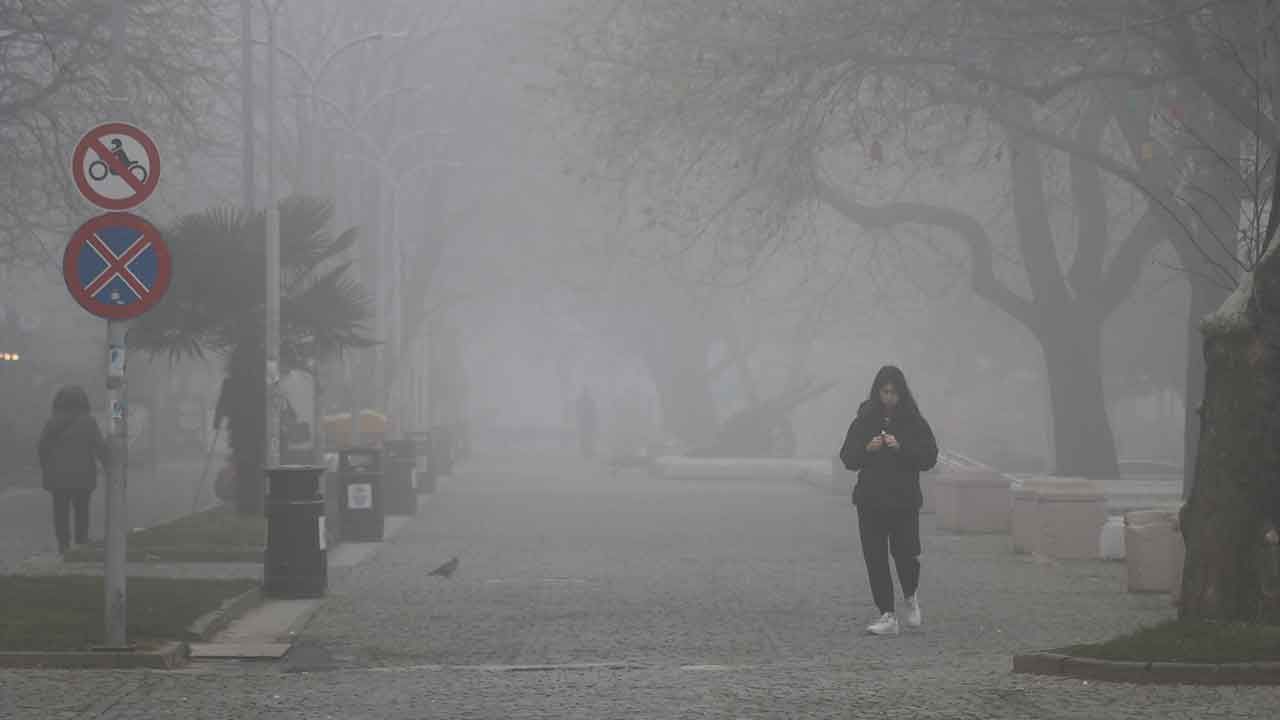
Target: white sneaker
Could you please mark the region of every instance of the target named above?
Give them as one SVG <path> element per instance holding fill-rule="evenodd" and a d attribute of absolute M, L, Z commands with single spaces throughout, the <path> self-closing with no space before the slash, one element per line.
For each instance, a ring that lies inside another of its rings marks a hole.
<path fill-rule="evenodd" d="M 917 595 L 913 595 L 905 599 L 905 622 L 908 627 L 913 628 L 919 628 L 922 623 L 922 616 Z"/>
<path fill-rule="evenodd" d="M 883 614 L 880 619 L 867 627 L 867 631 L 872 634 L 879 635 L 898 635 L 900 631 L 899 623 L 894 613 L 890 612 Z"/>

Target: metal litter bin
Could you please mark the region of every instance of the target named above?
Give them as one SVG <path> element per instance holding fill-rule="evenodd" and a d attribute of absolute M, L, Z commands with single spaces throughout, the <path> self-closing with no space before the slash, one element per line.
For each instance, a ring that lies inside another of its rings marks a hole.
<path fill-rule="evenodd" d="M 415 468 L 416 486 L 418 494 L 426 494 L 434 492 L 436 487 L 435 467 L 430 463 L 431 449 L 431 433 L 426 431 L 408 433 L 415 444 Z"/>
<path fill-rule="evenodd" d="M 384 445 L 386 467 L 384 471 L 383 486 L 384 507 L 387 515 L 417 515 L 417 491 L 415 477 L 415 456 L 416 442 L 410 439 L 387 441 Z"/>
<path fill-rule="evenodd" d="M 268 596 L 282 598 L 310 598 L 324 596 L 327 584 L 327 546 L 324 505 L 319 483 L 325 467 L 298 465 L 267 468 L 267 495 L 265 501 L 265 512 L 267 519 L 267 542 L 264 555 L 263 593 Z"/>
<path fill-rule="evenodd" d="M 428 463 L 432 476 L 436 479 L 451 472 L 453 460 L 452 436 L 447 426 L 440 425 L 433 428 L 430 432 L 430 447 L 428 459 Z"/>
<path fill-rule="evenodd" d="M 384 513 L 382 450 L 375 448 L 355 448 L 339 451 L 338 494 L 341 536 L 344 541 L 382 541 L 384 531 Z"/>

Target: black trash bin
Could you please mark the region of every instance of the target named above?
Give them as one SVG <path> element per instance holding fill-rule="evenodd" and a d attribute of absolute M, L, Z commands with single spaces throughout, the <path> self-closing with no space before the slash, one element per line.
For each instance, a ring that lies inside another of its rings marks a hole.
<path fill-rule="evenodd" d="M 409 437 L 415 442 L 415 483 L 418 494 L 428 494 L 434 492 L 436 488 L 435 469 L 430 462 L 431 435 L 429 431 L 408 432 Z"/>
<path fill-rule="evenodd" d="M 323 496 L 320 490 L 320 478 L 327 468 L 302 465 L 287 465 L 267 468 L 267 494 L 265 500 L 265 512 L 267 519 L 267 542 L 264 555 L 263 591 L 266 596 L 281 598 L 311 598 L 324 596 L 327 584 L 327 547 Z"/>
<path fill-rule="evenodd" d="M 382 488 L 386 514 L 411 516 L 417 513 L 417 492 L 415 480 L 415 457 L 416 443 L 413 439 L 388 440 L 384 443 L 385 465 Z"/>
<path fill-rule="evenodd" d="M 383 487 L 382 452 L 379 448 L 351 448 L 339 452 L 338 494 L 341 536 L 344 541 L 379 541 L 383 540 L 385 511 Z"/>

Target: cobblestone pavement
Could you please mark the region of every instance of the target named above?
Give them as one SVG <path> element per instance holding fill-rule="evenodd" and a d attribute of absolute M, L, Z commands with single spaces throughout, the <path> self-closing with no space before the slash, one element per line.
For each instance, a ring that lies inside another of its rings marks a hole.
<path fill-rule="evenodd" d="M 333 658 L 328 671 L 288 673 L 284 664 L 198 664 L 178 672 L 50 672 L 0 673 L 19 718 L 610 718 L 904 717 L 935 718 L 1271 718 L 1277 713 L 1275 688 L 1139 687 L 1010 674 L 1011 654 L 1106 637 L 1172 616 L 1167 597 L 1125 594 L 1122 564 L 1098 562 L 1043 563 L 1010 554 L 1005 536 L 939 535 L 926 515 L 923 598 L 926 628 L 889 639 L 862 634 L 873 611 L 848 497 L 822 494 L 804 486 L 664 481 L 636 473 L 589 473 L 579 465 L 529 460 L 501 464 L 477 461 L 445 484 L 416 520 L 373 558 L 332 584 L 329 600 L 305 631 L 305 642 Z M 456 554 L 462 563 L 452 580 L 426 576 L 429 571 Z"/>

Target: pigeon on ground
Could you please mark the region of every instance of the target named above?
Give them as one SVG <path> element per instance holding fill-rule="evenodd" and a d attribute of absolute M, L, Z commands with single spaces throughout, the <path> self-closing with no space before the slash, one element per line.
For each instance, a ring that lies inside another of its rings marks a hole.
<path fill-rule="evenodd" d="M 455 556 L 448 561 L 428 574 L 430 576 L 434 576 L 450 578 L 459 566 L 459 558 Z"/>

